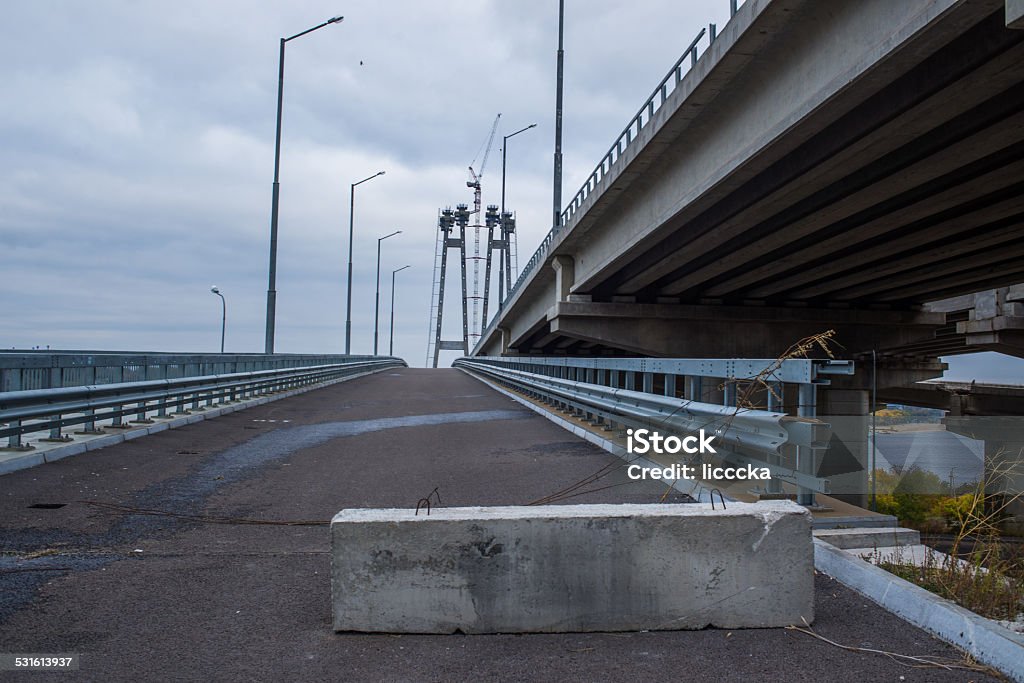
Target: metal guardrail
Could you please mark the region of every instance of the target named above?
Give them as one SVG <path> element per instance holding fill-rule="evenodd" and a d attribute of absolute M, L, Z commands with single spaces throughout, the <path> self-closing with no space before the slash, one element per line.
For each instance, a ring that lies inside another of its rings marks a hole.
<path fill-rule="evenodd" d="M 371 360 L 374 356 L 362 356 L 298 354 L 214 354 L 148 353 L 86 350 L 71 350 L 47 351 L 0 351 L 0 392 L 93 385 L 214 375 L 339 364 L 354 361 Z"/>
<path fill-rule="evenodd" d="M 817 386 L 829 384 L 828 375 L 853 373 L 853 362 L 824 360 L 680 359 L 630 358 L 626 359 L 501 357 L 461 358 L 452 365 L 513 388 L 532 397 L 567 410 L 607 429 L 630 427 L 654 429 L 666 433 L 693 434 L 702 429 L 716 436 L 720 457 L 737 464 L 768 468 L 773 476 L 765 493 L 781 493 L 781 481 L 790 482 L 798 487 L 798 503 L 813 505 L 815 491 L 828 493 L 828 480 L 815 475 L 816 467 L 830 440 L 830 425 L 814 419 Z M 765 410 L 737 406 L 740 384 L 758 381 L 766 402 Z M 702 402 L 703 382 L 711 377 L 722 380 L 722 404 Z M 797 417 L 781 411 L 787 384 L 797 386 Z"/>
<path fill-rule="evenodd" d="M 135 415 L 137 422 L 150 422 L 146 415 L 155 411 L 157 419 L 169 417 L 168 410 L 173 409 L 179 414 L 202 409 L 201 404 L 211 405 L 256 397 L 277 392 L 406 365 L 402 359 L 390 357 L 349 358 L 347 363 L 169 379 L 153 380 L 60 388 L 0 392 L 0 438 L 8 437 L 7 449 L 24 449 L 21 438 L 28 433 L 49 431 L 48 440 L 61 441 L 70 439 L 61 433 L 64 427 L 83 425 L 83 433 L 99 433 L 97 422 L 110 420 L 109 428 L 124 428 L 124 417 Z"/>

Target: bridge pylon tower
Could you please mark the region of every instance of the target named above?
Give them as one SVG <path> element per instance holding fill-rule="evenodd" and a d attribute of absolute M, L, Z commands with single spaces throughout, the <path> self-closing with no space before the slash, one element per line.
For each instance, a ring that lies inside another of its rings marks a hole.
<path fill-rule="evenodd" d="M 432 352 L 432 367 L 438 368 L 440 350 L 460 351 L 467 356 L 469 352 L 469 314 L 468 305 L 470 297 L 467 287 L 467 248 L 466 239 L 470 213 L 469 208 L 466 204 L 458 204 L 456 209 L 446 208 L 440 212 L 438 222 L 438 239 L 436 255 L 440 260 L 440 266 L 435 265 L 435 281 L 433 285 L 434 292 L 431 311 L 436 314 L 431 321 L 433 328 L 431 342 L 428 346 L 428 363 Z M 457 249 L 461 273 L 462 313 L 462 340 L 443 340 L 442 336 L 448 255 L 449 249 Z"/>

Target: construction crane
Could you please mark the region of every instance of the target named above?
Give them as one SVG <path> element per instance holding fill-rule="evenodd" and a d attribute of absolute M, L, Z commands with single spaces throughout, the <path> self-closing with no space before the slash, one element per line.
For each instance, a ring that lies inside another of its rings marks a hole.
<path fill-rule="evenodd" d="M 497 130 L 501 115 L 499 112 L 494 121 L 488 138 L 483 148 L 484 154 L 480 166 L 479 174 L 474 170 L 473 165 L 476 161 L 475 157 L 469 168 L 470 180 L 467 181 L 467 187 L 474 189 L 474 209 L 473 213 L 479 217 L 481 209 L 481 182 Z"/>

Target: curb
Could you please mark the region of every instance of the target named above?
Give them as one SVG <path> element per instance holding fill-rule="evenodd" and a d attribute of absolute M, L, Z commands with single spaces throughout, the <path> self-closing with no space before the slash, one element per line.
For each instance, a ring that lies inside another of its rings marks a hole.
<path fill-rule="evenodd" d="M 108 433 L 74 443 L 47 449 L 27 451 L 0 461 L 0 476 L 135 439 L 167 430 L 177 428 L 248 408 L 275 401 L 387 370 L 394 370 L 389 367 L 344 377 L 318 384 L 271 395 L 259 397 L 228 405 L 217 405 L 205 408 L 199 412 L 113 433 Z"/>
<path fill-rule="evenodd" d="M 1015 681 L 1024 681 L 1024 635 L 1015 633 L 952 602 L 898 577 L 862 559 L 815 538 L 814 543 L 815 568 L 855 590 L 906 621 L 965 651 L 978 662 L 993 667 Z"/>

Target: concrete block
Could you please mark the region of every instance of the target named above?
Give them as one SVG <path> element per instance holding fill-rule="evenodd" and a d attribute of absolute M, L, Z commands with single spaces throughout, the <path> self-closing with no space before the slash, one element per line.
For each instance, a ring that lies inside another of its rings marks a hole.
<path fill-rule="evenodd" d="M 87 451 L 87 443 L 83 442 L 78 442 L 43 452 L 45 462 L 52 462 L 72 456 L 81 454 Z"/>
<path fill-rule="evenodd" d="M 846 549 L 857 548 L 886 548 L 902 546 L 911 546 L 920 544 L 920 533 L 915 530 L 904 528 L 891 528 L 875 527 L 870 528 L 824 529 L 814 531 L 814 536 L 838 548 Z"/>
<path fill-rule="evenodd" d="M 0 453 L 0 475 L 9 473 L 43 464 L 46 461 L 41 453 L 30 451 L 21 452 Z"/>
<path fill-rule="evenodd" d="M 124 441 L 124 435 L 121 433 L 112 433 L 92 439 L 86 442 L 88 451 L 94 450 L 116 444 Z"/>
<path fill-rule="evenodd" d="M 124 440 L 128 441 L 132 440 L 149 435 L 149 427 L 143 427 L 126 431 L 123 434 Z"/>
<path fill-rule="evenodd" d="M 578 505 L 564 506 L 435 508 L 430 516 L 407 509 L 353 509 L 340 511 L 331 522 L 333 625 L 336 631 L 420 633 L 568 632 L 763 627 L 776 627 L 813 621 L 813 557 L 810 513 L 788 500 L 752 504 L 732 503 L 713 512 L 708 505 Z"/>

